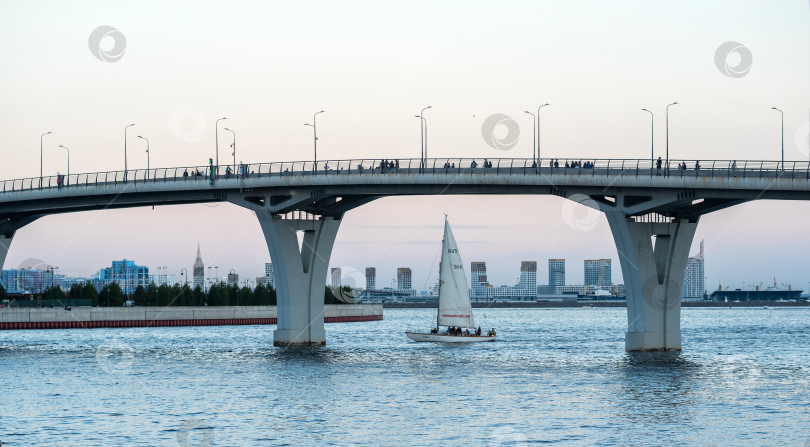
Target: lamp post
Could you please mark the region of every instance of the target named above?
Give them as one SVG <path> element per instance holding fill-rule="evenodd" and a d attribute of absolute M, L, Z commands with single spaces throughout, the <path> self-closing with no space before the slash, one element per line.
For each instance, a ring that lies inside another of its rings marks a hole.
<path fill-rule="evenodd" d="M 427 125 L 426 120 L 424 117 L 424 111 L 433 107 L 431 106 L 427 106 L 421 110 L 419 116 L 422 120 L 420 123 L 420 134 L 422 146 L 421 153 L 422 165 L 426 168 L 427 150 Z"/>
<path fill-rule="evenodd" d="M 548 106 L 551 104 L 547 103 L 538 107 L 537 112 L 537 159 L 540 159 L 540 109 L 543 107 Z"/>
<path fill-rule="evenodd" d="M 127 128 L 135 125 L 134 123 L 126 126 L 125 125 L 124 131 L 125 135 L 124 144 L 124 159 L 125 163 L 124 176 L 124 182 L 126 182 L 127 178 L 127 170 L 128 172 L 127 165 Z"/>
<path fill-rule="evenodd" d="M 414 116 L 420 119 L 420 137 L 421 141 L 420 152 L 420 173 L 425 166 L 424 160 L 424 156 L 423 158 L 424 150 L 424 140 L 423 135 L 424 129 L 426 126 L 425 118 L 420 115 L 416 115 Z"/>
<path fill-rule="evenodd" d="M 533 167 L 536 167 L 536 147 L 537 123 L 536 116 L 535 114 L 528 111 L 524 111 L 524 113 L 531 115 L 533 118 L 533 140 L 532 153 Z"/>
<path fill-rule="evenodd" d="M 313 172 L 317 172 L 317 142 L 318 138 L 317 135 L 316 118 L 318 114 L 326 112 L 323 110 L 316 112 L 313 116 L 313 124 L 305 123 L 305 125 L 313 128 L 314 146 L 314 159 Z"/>
<path fill-rule="evenodd" d="M 181 268 L 180 273 L 180 275 L 184 277 L 184 284 L 188 284 L 188 272 L 186 268 Z"/>
<path fill-rule="evenodd" d="M 233 156 L 233 166 L 234 174 L 236 171 L 236 160 L 235 153 L 236 149 L 235 138 L 235 132 L 228 128 L 224 128 L 224 130 L 231 132 L 233 136 L 233 142 L 231 146 L 233 150 L 232 154 Z"/>
<path fill-rule="evenodd" d="M 209 282 L 208 290 L 210 294 L 210 289 L 213 284 L 211 273 L 212 271 L 212 266 L 209 266 L 208 269 L 208 284 Z"/>
<path fill-rule="evenodd" d="M 782 164 L 781 170 L 784 171 L 784 115 L 782 110 L 776 107 L 772 107 L 772 109 L 780 112 L 781 118 L 781 166 Z"/>
<path fill-rule="evenodd" d="M 216 120 L 215 123 L 215 141 L 216 155 L 215 153 L 216 159 L 215 171 L 217 175 L 218 173 L 218 166 L 219 168 L 218 159 L 218 123 L 219 121 L 227 119 L 227 117 L 223 117 L 221 118 Z M 214 178 L 217 176 L 212 173 L 212 178 Z"/>
<path fill-rule="evenodd" d="M 147 147 L 146 151 L 147 157 L 147 168 L 146 177 L 147 181 L 149 179 L 150 163 L 150 153 L 149 140 L 139 135 L 138 138 L 142 139 L 146 141 Z"/>
<path fill-rule="evenodd" d="M 666 110 L 666 164 L 665 175 L 669 176 L 669 161 L 668 140 L 668 110 L 671 105 L 675 105 L 679 104 L 677 101 L 667 105 Z"/>
<path fill-rule="evenodd" d="M 70 153 L 69 148 L 66 147 L 62 145 L 59 145 L 59 147 L 65 149 L 67 152 L 67 178 L 69 182 L 70 170 Z"/>
<path fill-rule="evenodd" d="M 214 266 L 215 272 L 217 283 L 220 283 L 221 281 L 219 276 L 218 275 L 218 266 Z"/>
<path fill-rule="evenodd" d="M 42 186 L 43 174 L 43 138 L 44 136 L 52 133 L 52 131 L 49 131 L 41 135 L 41 164 L 40 183 L 40 187 Z"/>
<path fill-rule="evenodd" d="M 641 109 L 641 110 L 650 113 L 651 117 L 651 170 L 654 163 L 654 113 L 645 108 Z"/>

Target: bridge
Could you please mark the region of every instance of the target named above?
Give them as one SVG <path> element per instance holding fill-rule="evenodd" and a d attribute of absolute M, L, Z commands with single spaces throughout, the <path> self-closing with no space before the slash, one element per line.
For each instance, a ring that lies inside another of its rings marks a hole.
<path fill-rule="evenodd" d="M 333 245 L 344 213 L 380 198 L 404 195 L 466 195 L 511 194 L 552 195 L 579 203 L 605 213 L 616 244 L 626 288 L 628 321 L 625 350 L 681 350 L 680 314 L 682 286 L 688 253 L 701 215 L 759 199 L 810 200 L 810 162 L 671 160 L 660 169 L 652 159 L 592 159 L 583 167 L 570 168 L 554 166 L 553 160 L 493 159 L 484 167 L 483 159 L 405 159 L 395 160 L 393 168 L 381 168 L 381 160 L 366 159 L 248 164 L 230 167 L 197 166 L 75 174 L 0 181 L 0 263 L 1 267 L 17 230 L 43 216 L 63 213 L 145 206 L 227 202 L 253 210 L 261 226 L 274 265 L 277 285 L 278 321 L 274 336 L 274 345 L 325 345 L 326 337 L 323 321 L 323 289 Z M 300 249 L 297 232 L 305 233 Z"/>

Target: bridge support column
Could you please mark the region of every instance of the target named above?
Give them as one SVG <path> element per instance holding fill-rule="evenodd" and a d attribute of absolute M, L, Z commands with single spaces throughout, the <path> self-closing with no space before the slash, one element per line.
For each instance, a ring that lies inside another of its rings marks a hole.
<path fill-rule="evenodd" d="M 14 234 L 13 232 L 9 234 L 0 234 L 0 270 L 2 270 L 3 266 L 11 244 Z"/>
<path fill-rule="evenodd" d="M 626 351 L 681 350 L 680 316 L 683 282 L 687 259 L 697 226 L 697 220 L 676 220 L 672 222 L 635 222 L 620 212 L 608 212 L 606 215 L 616 243 L 626 289 L 628 324 L 625 343 Z"/>
<path fill-rule="evenodd" d="M 279 346 L 306 345 L 326 345 L 324 324 L 324 295 L 328 266 L 333 246 L 340 223 L 340 219 L 331 217 L 323 217 L 317 220 L 284 219 L 264 211 L 257 211 L 257 216 L 264 234 L 273 264 L 275 277 L 278 308 L 277 321 L 277 328 L 274 333 L 274 345 Z M 298 231 L 304 231 L 303 243 L 299 250 Z"/>

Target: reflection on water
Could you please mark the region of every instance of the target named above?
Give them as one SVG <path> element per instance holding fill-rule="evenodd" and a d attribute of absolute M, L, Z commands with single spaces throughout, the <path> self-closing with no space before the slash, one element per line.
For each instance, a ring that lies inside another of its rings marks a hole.
<path fill-rule="evenodd" d="M 498 328 L 498 342 L 460 346 L 410 342 L 402 332 L 432 321 L 432 309 L 386 310 L 385 321 L 327 325 L 328 347 L 272 347 L 272 326 L 254 326 L 25 331 L 0 332 L 0 357 L 4 384 L 0 389 L 0 441 L 5 445 L 433 445 L 437 444 L 504 445 L 804 445 L 810 435 L 804 427 L 810 418 L 810 356 L 808 352 L 810 308 L 752 309 L 683 309 L 684 352 L 624 353 L 625 309 L 487 309 L 481 324 Z"/>

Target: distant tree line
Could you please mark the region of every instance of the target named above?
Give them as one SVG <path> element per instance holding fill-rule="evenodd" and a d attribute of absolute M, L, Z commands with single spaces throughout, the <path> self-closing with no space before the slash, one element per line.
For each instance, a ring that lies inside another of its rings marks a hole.
<path fill-rule="evenodd" d="M 228 285 L 221 282 L 212 285 L 206 294 L 199 285 L 192 289 L 188 284 L 158 285 L 151 283 L 147 286 L 138 286 L 131 296 L 134 306 L 246 306 L 277 305 L 276 291 L 273 287 L 259 284 L 253 289 L 246 286 Z M 93 307 L 122 307 L 127 299 L 117 282 L 106 284 L 99 292 L 93 284 L 89 282 L 73 284 L 67 294 L 58 286 L 45 288 L 41 298 L 46 300 L 91 299 Z M 326 286 L 324 296 L 324 304 L 345 304 L 335 296 L 330 289 Z M 0 300 L 7 298 L 5 289 L 0 284 Z M 352 288 L 344 285 L 343 290 L 350 293 Z"/>

